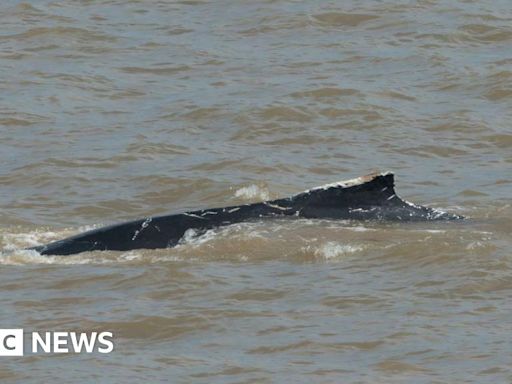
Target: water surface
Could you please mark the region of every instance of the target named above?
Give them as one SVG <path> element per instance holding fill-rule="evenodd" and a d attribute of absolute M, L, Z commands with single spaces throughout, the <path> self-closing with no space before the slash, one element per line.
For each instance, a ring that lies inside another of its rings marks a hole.
<path fill-rule="evenodd" d="M 0 327 L 33 330 L 106 330 L 114 332 L 116 348 L 112 354 L 32 356 L 2 359 L 0 379 L 24 383 L 86 381 L 110 382 L 303 383 L 491 383 L 511 381 L 512 247 L 511 236 L 512 130 L 512 14 L 509 1 L 278 1 L 40 1 L 31 3 L 9 0 L 0 5 L 0 278 L 1 298 Z M 249 202 L 292 194 L 314 186 L 375 171 L 392 169 L 397 175 L 397 192 L 406 199 L 469 216 L 465 223 L 411 225 L 298 220 L 235 225 L 184 240 L 176 249 L 93 253 L 67 257 L 43 257 L 21 249 L 106 224 L 157 214 Z"/>

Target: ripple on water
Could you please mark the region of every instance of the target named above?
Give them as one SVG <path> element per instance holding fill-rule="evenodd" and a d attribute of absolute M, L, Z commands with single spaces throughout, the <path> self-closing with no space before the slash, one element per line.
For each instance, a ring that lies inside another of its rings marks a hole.
<path fill-rule="evenodd" d="M 313 19 L 321 26 L 340 27 L 355 27 L 378 18 L 378 15 L 368 14 L 351 13 L 333 12 L 324 13 L 313 15 Z"/>
<path fill-rule="evenodd" d="M 63 1 L 3 2 L 0 6 L 0 136 L 0 281 L 2 326 L 30 330 L 111 330 L 115 333 L 116 351 L 110 355 L 38 356 L 2 360 L 1 379 L 25 383 L 111 380 L 115 382 L 338 382 L 351 383 L 510 382 L 510 371 L 511 215 L 510 192 L 511 136 L 510 5 L 508 1 L 327 2 L 239 1 L 226 5 L 215 1 Z M 307 188 L 366 173 L 377 168 L 392 169 L 400 176 L 400 191 L 419 203 L 448 208 L 471 218 L 461 223 L 392 224 L 301 220 L 246 223 L 188 235 L 174 249 L 87 253 L 66 257 L 47 257 L 22 249 L 86 231 L 82 224 L 117 222 L 147 215 L 250 202 L 289 195 Z"/>

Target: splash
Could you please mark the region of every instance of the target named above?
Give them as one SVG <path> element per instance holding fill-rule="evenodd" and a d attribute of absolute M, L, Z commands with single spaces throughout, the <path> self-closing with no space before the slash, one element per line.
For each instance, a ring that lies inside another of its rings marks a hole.
<path fill-rule="evenodd" d="M 0 244 L 3 251 L 15 251 L 21 248 L 26 248 L 41 245 L 61 238 L 70 236 L 74 234 L 91 230 L 97 228 L 102 225 L 89 225 L 76 228 L 69 228 L 58 231 L 46 230 L 39 229 L 26 232 L 18 232 L 14 231 L 8 232 L 0 232 Z"/>
<path fill-rule="evenodd" d="M 205 231 L 198 231 L 195 229 L 189 229 L 185 231 L 183 237 L 179 240 L 179 245 L 186 245 L 194 247 L 197 247 L 211 241 L 215 238 L 218 231 L 213 230 L 213 229 Z"/>
<path fill-rule="evenodd" d="M 312 253 L 318 259 L 327 260 L 332 260 L 336 259 L 352 254 L 363 251 L 365 247 L 361 245 L 348 244 L 344 244 L 337 242 L 329 241 L 318 246 L 307 246 L 302 248 L 303 251 L 307 253 Z"/>
<path fill-rule="evenodd" d="M 252 200 L 258 198 L 262 200 L 270 200 L 270 195 L 269 190 L 265 187 L 261 187 L 257 185 L 253 184 L 239 189 L 235 192 L 235 197 L 236 197 L 248 200 Z"/>

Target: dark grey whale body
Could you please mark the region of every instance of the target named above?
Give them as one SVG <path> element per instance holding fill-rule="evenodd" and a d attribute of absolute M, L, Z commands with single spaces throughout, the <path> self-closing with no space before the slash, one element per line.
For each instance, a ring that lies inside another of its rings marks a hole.
<path fill-rule="evenodd" d="M 443 220 L 455 220 L 463 217 L 427 207 L 414 205 L 399 198 L 394 192 L 394 174 L 388 173 L 367 175 L 356 179 L 321 186 L 290 197 L 251 204 L 193 211 L 170 215 L 147 218 L 100 228 L 42 246 L 31 248 L 45 255 L 69 255 L 87 251 L 106 250 L 125 251 L 135 249 L 152 249 L 174 247 L 188 230 L 205 231 L 212 228 L 250 220 L 283 217 L 331 219 L 412 221 Z"/>

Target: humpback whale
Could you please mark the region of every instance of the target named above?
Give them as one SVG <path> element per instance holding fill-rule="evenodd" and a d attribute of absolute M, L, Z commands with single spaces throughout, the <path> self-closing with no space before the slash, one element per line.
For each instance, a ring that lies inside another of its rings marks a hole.
<path fill-rule="evenodd" d="M 103 251 L 107 250 L 124 251 L 136 249 L 152 249 L 174 247 L 189 229 L 200 233 L 213 228 L 246 221 L 288 217 L 293 218 L 361 220 L 410 221 L 451 220 L 463 219 L 462 216 L 410 203 L 397 196 L 394 189 L 394 175 L 390 172 L 372 174 L 349 180 L 323 185 L 289 197 L 249 204 L 191 211 L 169 215 L 150 217 L 91 230 L 68 238 L 32 248 L 43 255 L 69 255 L 89 251 Z"/>

